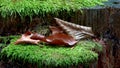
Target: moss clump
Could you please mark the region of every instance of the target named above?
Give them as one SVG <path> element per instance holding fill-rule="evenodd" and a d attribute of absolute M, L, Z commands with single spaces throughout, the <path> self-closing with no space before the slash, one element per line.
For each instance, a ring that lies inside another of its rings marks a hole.
<path fill-rule="evenodd" d="M 89 0 L 0 0 L 0 13 L 2 17 L 15 16 L 18 14 L 18 15 L 22 17 L 26 16 L 30 16 L 30 17 L 34 15 L 44 16 L 49 13 L 52 14 L 58 15 L 57 14 L 59 13 L 57 12 L 64 11 L 68 11 L 66 12 L 70 13 L 70 11 L 74 11 L 79 10 L 82 8 L 91 7 L 98 5 L 98 4 L 103 5 L 102 2 L 107 0 L 91 0 L 93 1 Z"/>
<path fill-rule="evenodd" d="M 92 41 L 81 41 L 80 43 L 76 44 L 76 46 L 72 49 L 68 47 L 62 47 L 52 46 L 44 44 L 40 44 L 40 46 L 37 45 L 25 44 L 14 45 L 14 43 L 16 40 L 17 39 L 13 39 L 9 45 L 10 46 L 8 46 L 2 50 L 1 55 L 2 58 L 6 57 L 7 58 L 13 60 L 13 61 L 16 60 L 28 63 L 35 64 L 39 67 L 45 67 L 43 66 L 54 67 L 66 67 L 75 66 L 79 64 L 81 64 L 85 65 L 95 61 L 98 59 L 98 54 L 94 51 L 92 51 L 92 49 L 96 49 L 96 47 L 99 47 L 100 50 L 98 51 L 101 51 L 102 46 L 99 44 Z M 44 47 L 39 47 L 42 46 Z"/>
<path fill-rule="evenodd" d="M 0 56 L 1 54 L 2 49 L 6 47 L 7 45 L 8 47 L 8 43 L 9 44 L 11 39 L 19 37 L 20 36 L 5 36 L 1 37 L 0 35 Z M 0 59 L 1 61 L 1 57 Z"/>

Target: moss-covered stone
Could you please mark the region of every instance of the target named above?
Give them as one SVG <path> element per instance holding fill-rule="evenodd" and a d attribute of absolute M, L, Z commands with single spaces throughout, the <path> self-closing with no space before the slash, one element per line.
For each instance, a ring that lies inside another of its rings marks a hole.
<path fill-rule="evenodd" d="M 92 50 L 96 50 L 100 52 L 102 50 L 102 46 L 99 44 L 95 42 L 88 40 L 79 42 L 79 43 L 74 46 L 74 48 L 66 47 L 60 47 L 54 46 L 50 45 L 52 46 L 43 43 L 38 45 L 24 44 L 14 45 L 14 41 L 15 42 L 17 38 L 15 39 L 13 39 L 9 45 L 9 46 L 6 47 L 2 50 L 1 55 L 2 58 L 6 57 L 8 59 L 12 59 L 13 61 L 16 60 L 24 62 L 29 62 L 27 63 L 35 64 L 39 67 L 45 66 L 52 67 L 66 67 L 75 66 L 79 64 L 85 65 L 89 65 L 87 64 L 97 61 L 98 57 L 98 54 L 94 51 Z"/>

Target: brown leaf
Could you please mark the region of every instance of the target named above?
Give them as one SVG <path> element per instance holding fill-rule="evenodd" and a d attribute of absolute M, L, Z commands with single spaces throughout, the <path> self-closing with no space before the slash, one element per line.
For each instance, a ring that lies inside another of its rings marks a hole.
<path fill-rule="evenodd" d="M 29 33 L 31 32 L 26 32 L 25 34 L 21 34 L 23 35 L 14 43 L 17 44 L 28 43 L 33 44 L 37 44 L 41 41 L 40 40 L 36 40 L 29 38 L 34 34 Z"/>
<path fill-rule="evenodd" d="M 50 30 L 52 31 L 52 35 L 56 34 L 57 33 L 63 33 L 63 30 L 58 27 L 53 26 L 49 26 Z"/>
<path fill-rule="evenodd" d="M 56 18 L 55 19 L 57 24 L 67 33 L 74 38 L 74 39 L 79 40 L 86 38 L 93 37 L 94 35 L 93 31 L 92 33 L 92 28 L 90 27 L 83 26 L 79 25 L 69 22 Z"/>
<path fill-rule="evenodd" d="M 39 40 L 44 41 L 45 40 L 45 36 L 41 34 L 35 33 L 33 33 L 33 34 L 30 38 L 35 40 Z"/>
<path fill-rule="evenodd" d="M 76 44 L 77 42 L 73 37 L 66 34 L 62 32 L 61 33 L 61 29 L 60 31 L 59 28 L 51 26 L 50 28 L 52 31 L 52 35 L 51 35 L 47 37 L 46 38 L 46 42 L 50 44 L 59 45 L 65 45 L 63 46 L 67 45 L 68 46 L 72 46 Z"/>
<path fill-rule="evenodd" d="M 46 42 L 46 43 L 60 46 L 72 46 L 76 44 L 77 42 L 73 37 L 67 34 L 63 33 L 63 31 L 61 29 L 54 26 L 50 26 L 50 28 L 52 32 L 52 34 L 50 36 L 46 37 L 40 34 L 36 33 L 27 32 L 21 36 L 21 38 L 16 41 L 15 44 L 27 43 L 36 44 L 37 44 L 41 41 L 42 42 Z"/>

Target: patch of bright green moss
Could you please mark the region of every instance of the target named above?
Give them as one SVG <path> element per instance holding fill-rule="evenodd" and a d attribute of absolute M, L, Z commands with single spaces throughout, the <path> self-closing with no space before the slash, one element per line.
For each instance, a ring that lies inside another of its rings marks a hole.
<path fill-rule="evenodd" d="M 98 58 L 98 54 L 94 51 L 91 50 L 95 49 L 99 51 L 103 50 L 102 49 L 102 46 L 99 44 L 95 42 L 89 40 L 85 41 L 82 41 L 75 45 L 73 49 L 72 49 L 69 47 L 62 47 L 52 46 L 44 44 L 34 45 L 28 44 L 24 44 L 14 45 L 14 41 L 15 42 L 17 38 L 15 39 L 13 39 L 9 45 L 10 46 L 5 47 L 2 51 L 1 58 L 2 56 L 6 57 L 5 56 L 9 59 L 15 60 L 19 60 L 25 62 L 27 62 L 38 65 L 38 67 L 46 66 L 51 67 L 66 67 L 75 66 L 79 64 L 83 64 L 84 65 L 88 64 L 92 62 L 95 62 Z"/>
<path fill-rule="evenodd" d="M 66 11 L 66 12 L 70 13 L 70 11 L 74 11 L 79 10 L 82 8 L 91 7 L 95 6 L 99 4 L 99 5 L 103 5 L 102 2 L 107 0 L 0 0 L 0 12 L 1 16 L 6 17 L 11 16 L 15 16 L 16 18 L 16 14 L 18 14 L 22 17 L 27 16 L 31 16 L 36 15 L 45 16 L 47 12 L 48 15 L 48 13 L 55 14 L 56 14 L 57 16 L 58 12 L 62 11 Z"/>

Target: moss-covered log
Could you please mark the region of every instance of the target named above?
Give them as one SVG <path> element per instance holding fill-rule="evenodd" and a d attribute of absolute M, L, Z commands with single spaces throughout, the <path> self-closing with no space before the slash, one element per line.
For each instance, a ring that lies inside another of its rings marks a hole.
<path fill-rule="evenodd" d="M 40 11 L 45 11 L 41 13 L 40 14 L 38 10 L 32 11 L 28 11 L 33 7 L 26 9 L 27 7 L 24 8 L 24 10 L 29 10 L 27 11 L 21 12 L 22 7 L 21 9 L 20 7 L 16 10 L 16 7 L 21 5 L 22 4 L 18 5 L 17 4 L 16 2 L 19 2 L 18 0 L 11 0 L 4 2 L 6 0 L 0 0 L 0 15 L 1 13 L 0 20 L 0 27 L 1 27 L 0 31 L 0 35 L 1 35 L 20 34 L 28 30 L 33 30 L 38 32 L 39 33 L 45 34 L 49 33 L 48 26 L 49 25 L 53 25 L 54 23 L 53 18 L 55 17 L 78 24 L 82 25 L 91 26 L 93 29 L 95 34 L 99 36 L 101 36 L 105 38 L 109 39 L 109 43 L 107 39 L 108 46 L 104 46 L 104 50 L 103 54 L 100 55 L 99 58 L 98 68 L 102 68 L 113 67 L 114 63 L 113 65 L 114 61 L 116 65 L 115 66 L 116 68 L 119 67 L 119 57 L 120 53 L 119 49 L 120 43 L 119 42 L 120 36 L 119 26 L 120 27 L 119 21 L 120 23 L 119 16 L 120 18 L 119 11 L 120 13 L 119 3 L 115 2 L 114 6 L 112 3 L 112 5 L 110 4 L 108 8 L 104 7 L 91 8 L 81 9 L 83 10 L 81 13 L 81 10 L 78 10 L 79 6 L 78 3 L 73 5 L 78 5 L 73 7 L 78 9 L 76 10 L 72 9 L 71 11 L 70 9 L 71 5 L 64 2 L 65 5 L 66 3 L 65 8 L 62 4 L 61 7 L 59 4 L 61 10 L 59 11 L 57 7 L 57 9 L 53 8 L 51 11 L 50 8 L 54 7 L 53 6 L 52 4 L 49 9 L 49 10 L 42 10 Z M 82 2 L 84 6 L 80 6 L 83 7 L 95 6 L 92 4 L 98 4 L 98 1 L 96 0 L 91 4 L 85 4 L 90 2 L 91 1 L 85 2 L 87 0 L 84 0 L 84 3 L 82 0 L 81 1 L 80 3 Z M 26 0 L 22 0 L 20 1 L 21 3 L 24 1 L 25 1 L 26 4 L 27 2 L 29 7 L 32 4 L 36 3 L 36 5 L 35 7 L 38 9 L 37 7 L 36 7 L 39 4 L 35 2 L 32 3 L 31 3 Z M 97 62 L 93 64 L 90 66 L 95 67 L 96 66 Z M 14 3 L 14 7 L 11 8 L 11 7 L 13 3 Z M 49 3 L 52 3 L 52 1 L 48 0 L 46 0 L 51 2 Z M 48 3 L 46 1 L 47 7 L 48 5 Z M 99 5 L 101 2 L 102 1 L 99 1 Z M 8 6 L 6 5 L 5 4 L 5 3 L 9 5 Z M 117 7 L 115 7 L 115 5 L 116 3 Z M 45 8 L 46 8 L 46 6 L 42 6 Z M 52 13 L 50 12 L 53 10 L 54 10 Z M 76 1 L 80 1 L 80 0 L 76 0 Z M 115 57 L 115 61 L 113 60 Z M 32 0 L 31 0 L 31 2 L 34 1 Z M 57 10 L 57 13 L 53 13 L 56 12 Z M 58 0 L 54 1 L 56 2 Z M 7 3 L 9 2 L 10 4 Z M 46 11 L 48 12 L 47 14 Z M 30 13 L 33 12 L 32 14 Z M 44 5 L 43 3 L 42 5 Z M 45 4 L 45 1 L 44 2 Z M 21 11 L 18 11 L 19 10 Z M 4 17 L 6 18 L 3 18 Z M 46 30 L 43 30 L 44 29 Z M 104 60 L 106 61 L 103 61 Z"/>
<path fill-rule="evenodd" d="M 66 11 L 59 12 L 59 15 L 57 16 L 51 15 L 53 14 L 48 14 L 47 16 L 43 18 L 38 16 L 33 17 L 31 21 L 30 22 L 30 18 L 28 17 L 25 18 L 21 20 L 19 16 L 15 18 L 12 18 L 12 17 L 5 20 L 3 19 L 1 19 L 1 28 L 0 33 L 4 35 L 5 34 L 9 33 L 14 34 L 23 33 L 28 30 L 38 31 L 36 32 L 40 33 L 45 34 L 48 32 L 49 32 L 48 26 L 51 25 L 55 24 L 55 21 L 52 19 L 55 17 L 57 17 L 63 20 L 78 24 L 92 27 L 94 32 L 95 32 L 95 33 L 100 35 L 104 30 L 104 28 L 107 28 L 107 24 L 108 20 L 107 22 L 108 16 L 107 18 L 108 10 L 106 8 L 102 8 L 96 9 L 97 8 L 94 8 L 90 9 L 83 9 L 82 13 L 81 11 L 72 12 L 70 15 L 66 13 Z M 11 27 L 12 25 L 12 29 Z M 44 28 L 44 32 L 43 30 Z"/>
<path fill-rule="evenodd" d="M 92 63 L 93 63 L 98 60 L 98 52 L 99 54 L 102 50 L 102 45 L 101 45 L 98 43 L 94 42 L 90 40 L 86 41 L 82 41 L 77 44 L 76 45 L 74 48 L 64 47 L 59 47 L 51 45 L 44 44 L 36 45 L 24 44 L 14 45 L 14 43 L 16 40 L 17 39 L 13 39 L 9 45 L 10 46 L 8 46 L 2 50 L 1 55 L 2 59 L 11 59 L 12 61 L 16 61 L 16 60 L 21 62 L 33 64 L 34 66 L 36 65 L 39 67 L 37 68 L 43 67 L 41 68 L 46 67 L 51 67 L 49 68 L 58 67 L 69 67 L 73 66 L 74 67 L 79 66 L 79 64 L 80 64 L 87 67 L 88 66 Z"/>
<path fill-rule="evenodd" d="M 0 35 L 4 35 L 15 34 L 22 33 L 28 30 L 32 30 L 36 25 L 40 24 L 41 25 L 37 27 L 39 27 L 45 25 L 45 26 L 52 22 L 53 17 L 58 17 L 64 20 L 72 21 L 74 23 L 82 23 L 78 21 L 76 20 L 81 20 L 77 18 L 79 17 L 83 17 L 85 18 L 86 16 L 84 12 L 82 13 L 80 12 L 81 8 L 84 8 L 93 7 L 99 4 L 99 5 L 103 5 L 102 1 L 107 1 L 105 0 L 91 0 L 93 1 L 85 0 L 63 0 L 65 1 L 61 0 L 19 0 L 21 1 L 15 0 L 11 0 L 5 1 L 7 0 L 2 0 L 0 3 L 0 27 L 1 27 L 0 31 Z M 81 21 L 87 21 L 85 19 Z M 48 31 L 47 27 L 45 27 L 47 31 Z M 46 34 L 46 31 L 42 31 L 40 32 L 45 32 Z M 42 25 L 39 23 L 43 23 Z M 78 14 L 79 12 L 79 16 Z M 83 23 L 85 22 L 81 22 Z M 11 27 L 12 25 L 12 29 Z M 35 29 L 37 29 L 36 27 Z"/>

